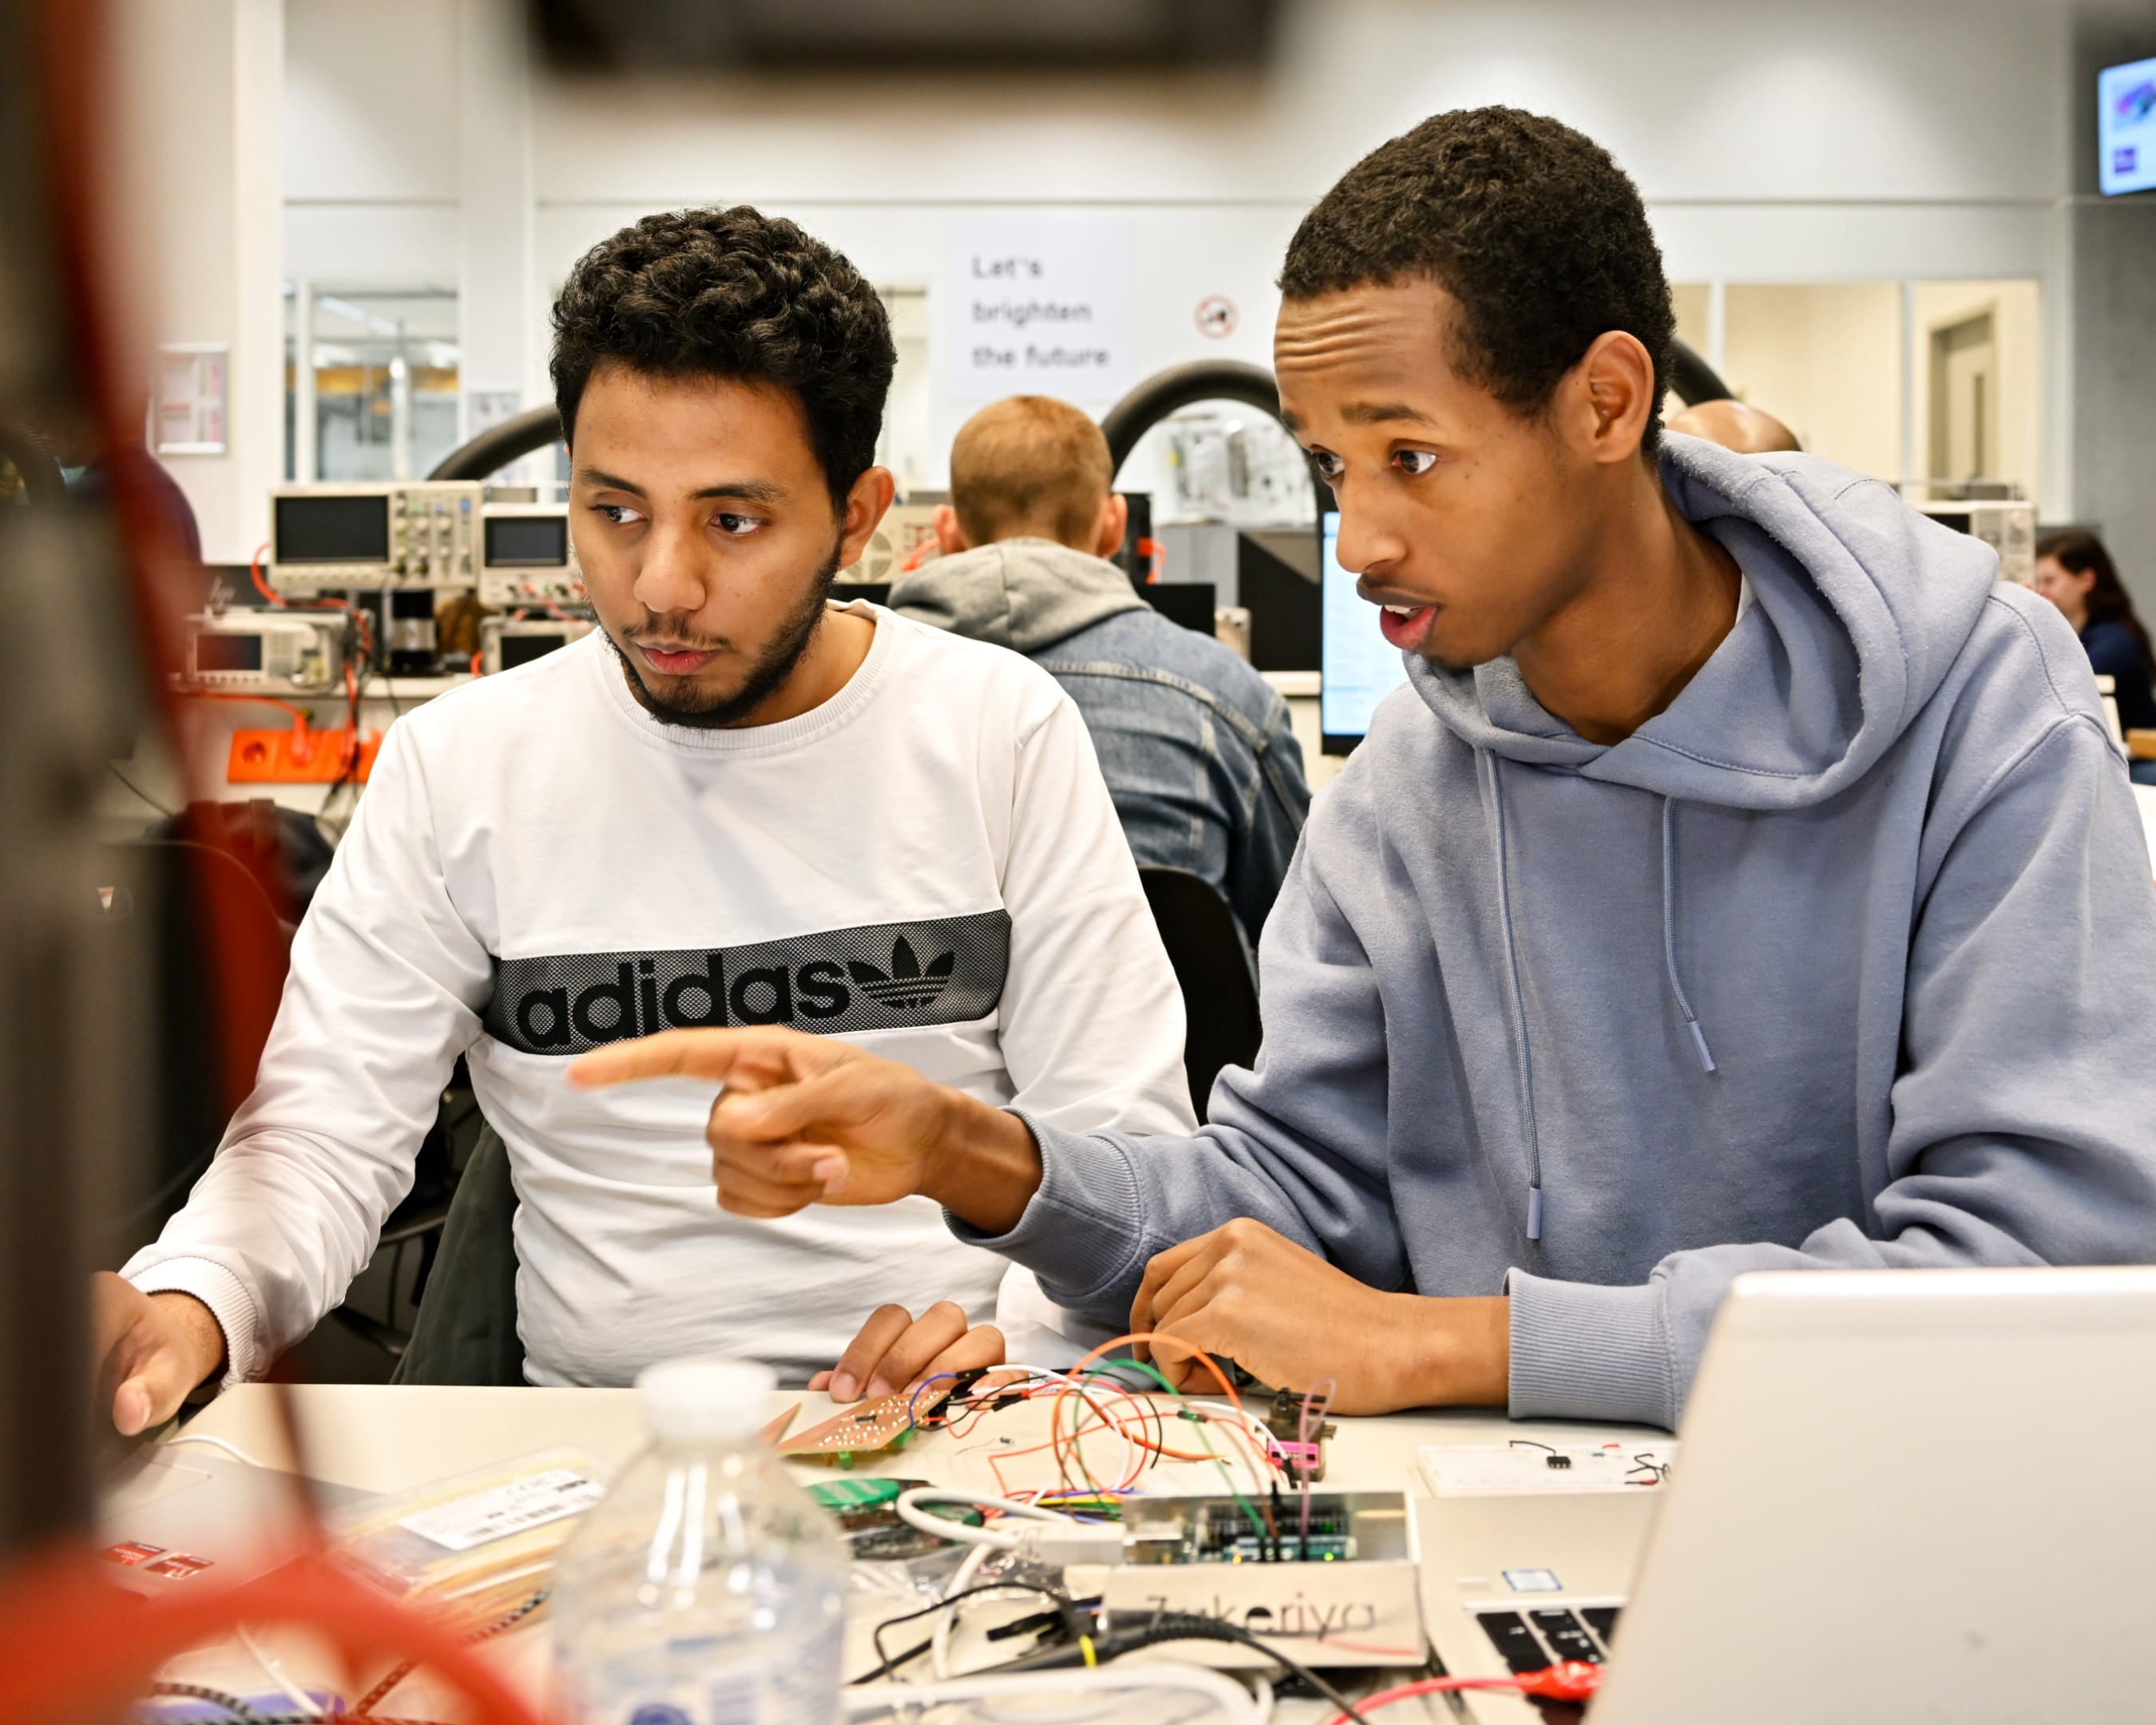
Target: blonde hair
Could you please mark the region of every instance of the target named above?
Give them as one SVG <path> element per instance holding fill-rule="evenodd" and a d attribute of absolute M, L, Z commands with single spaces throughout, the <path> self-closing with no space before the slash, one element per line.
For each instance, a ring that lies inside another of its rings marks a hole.
<path fill-rule="evenodd" d="M 1098 426 L 1080 409 L 1050 397 L 1015 395 L 983 408 L 965 424 L 953 444 L 951 459 L 951 501 L 966 536 L 978 546 L 1023 535 L 1050 538 L 1074 548 L 1089 551 L 1113 476 L 1108 446 Z"/>

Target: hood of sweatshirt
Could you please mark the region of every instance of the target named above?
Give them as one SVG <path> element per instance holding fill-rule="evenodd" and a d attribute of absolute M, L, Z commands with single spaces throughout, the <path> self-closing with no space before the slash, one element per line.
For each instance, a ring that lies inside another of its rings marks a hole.
<path fill-rule="evenodd" d="M 2060 614 L 2028 588 L 1995 582 L 1989 548 L 1916 515 L 1887 485 L 1807 456 L 1748 458 L 1672 437 L 1662 478 L 1681 510 L 1733 551 L 1754 601 L 1670 710 L 1616 746 L 1587 744 L 1536 705 L 1507 662 L 1455 675 L 1414 665 L 1414 685 L 1381 702 L 1365 742 L 1318 800 L 1261 940 L 1265 1045 L 1253 1068 L 1223 1070 L 1201 1138 L 1183 1142 L 1040 1131 L 1044 1183 L 1014 1235 L 992 1242 L 1037 1270 L 1050 1296 L 1104 1322 L 1123 1320 L 1152 1255 L 1241 1215 L 1263 1222 L 1374 1289 L 1510 1296 L 1512 1413 L 1672 1423 L 1732 1276 L 1758 1269 L 2156 1262 L 2156 900 L 2131 786 L 2104 725 L 2087 656 Z"/>
<path fill-rule="evenodd" d="M 1586 742 L 1538 705 L 1509 655 L 1466 671 L 1444 670 L 1413 655 L 1409 665 L 1411 684 L 1441 722 L 1477 751 L 1522 763 L 1560 768 L 1675 799 L 1758 811 L 1815 804 L 1859 780 L 1890 749 L 1948 673 L 1993 589 L 1997 559 L 1989 547 L 1912 511 L 1887 486 L 1805 455 L 1740 456 L 1703 439 L 1666 434 L 1661 459 L 1662 480 L 1679 511 L 1732 551 L 1752 585 L 1753 601 L 1714 655 L 1665 711 L 1614 746 Z"/>
<path fill-rule="evenodd" d="M 940 558 L 901 575 L 893 586 L 889 603 L 900 614 L 966 636 L 1030 654 L 1116 614 L 1146 608 L 1125 573 L 1114 564 L 1045 538 L 1022 536 Z"/>

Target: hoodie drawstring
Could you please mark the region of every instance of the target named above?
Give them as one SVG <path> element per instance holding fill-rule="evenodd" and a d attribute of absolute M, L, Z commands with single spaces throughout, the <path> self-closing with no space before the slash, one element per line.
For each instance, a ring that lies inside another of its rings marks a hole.
<path fill-rule="evenodd" d="M 1495 829 L 1500 920 L 1502 924 L 1515 1032 L 1520 1051 L 1523 1106 L 1527 1117 L 1530 1163 L 1526 1236 L 1532 1242 L 1542 1239 L 1543 1202 L 1538 1124 L 1535 1102 L 1532 1050 L 1510 902 L 1508 839 L 1500 757 L 1486 752 L 1482 757 L 1489 764 Z M 1663 938 L 1666 978 L 1705 1071 L 1711 1074 L 1718 1070 L 1704 1031 L 1684 991 L 1677 965 L 1675 937 L 1674 801 L 1662 798 L 1661 839 Z"/>
<path fill-rule="evenodd" d="M 1527 1238 L 1534 1242 L 1542 1238 L 1543 1203 L 1538 1130 L 1535 1106 L 1532 1057 L 1509 898 L 1507 842 L 1500 757 L 1486 752 L 1483 757 L 1489 762 L 1494 811 L 1500 916 L 1503 927 L 1516 1032 L 1521 1053 L 1524 1107 L 1528 1127 L 1530 1171 L 1527 1201 Z"/>
<path fill-rule="evenodd" d="M 1674 936 L 1674 802 L 1666 795 L 1662 799 L 1661 834 L 1663 934 L 1666 973 L 1670 987 L 1694 1042 L 1704 1071 L 1712 1074 L 1717 1070 L 1702 1029 L 1686 996 L 1678 972 Z"/>

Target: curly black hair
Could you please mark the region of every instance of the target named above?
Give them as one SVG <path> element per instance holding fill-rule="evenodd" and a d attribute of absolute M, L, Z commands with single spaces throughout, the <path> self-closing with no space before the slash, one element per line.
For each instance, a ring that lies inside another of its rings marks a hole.
<path fill-rule="evenodd" d="M 1509 107 L 1492 106 L 1440 113 L 1364 157 L 1306 214 L 1290 243 L 1278 284 L 1287 300 L 1305 300 L 1354 286 L 1429 278 L 1460 304 L 1448 356 L 1455 371 L 1524 416 L 1543 412 L 1562 377 L 1604 332 L 1621 330 L 1640 340 L 1655 362 L 1655 400 L 1644 449 L 1651 459 L 1658 443 L 1659 409 L 1671 378 L 1676 321 L 1661 255 L 1636 186 L 1602 146 L 1557 121 Z"/>
<path fill-rule="evenodd" d="M 896 357 L 886 309 L 871 287 L 845 258 L 788 220 L 739 207 L 649 214 L 592 249 L 572 269 L 552 310 L 555 343 L 550 367 L 565 438 L 572 441 L 578 407 L 593 369 L 608 362 L 657 376 L 718 377 L 773 383 L 794 396 L 803 408 L 811 444 L 839 507 L 859 475 L 872 465 Z"/>

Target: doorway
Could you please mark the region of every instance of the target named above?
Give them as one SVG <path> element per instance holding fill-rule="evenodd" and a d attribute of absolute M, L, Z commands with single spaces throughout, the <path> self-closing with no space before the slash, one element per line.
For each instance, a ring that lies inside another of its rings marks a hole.
<path fill-rule="evenodd" d="M 1994 311 L 1989 308 L 1931 331 L 1930 403 L 1931 421 L 1929 478 L 1935 480 L 1963 480 L 1996 477 L 1999 472 L 1999 361 Z"/>

